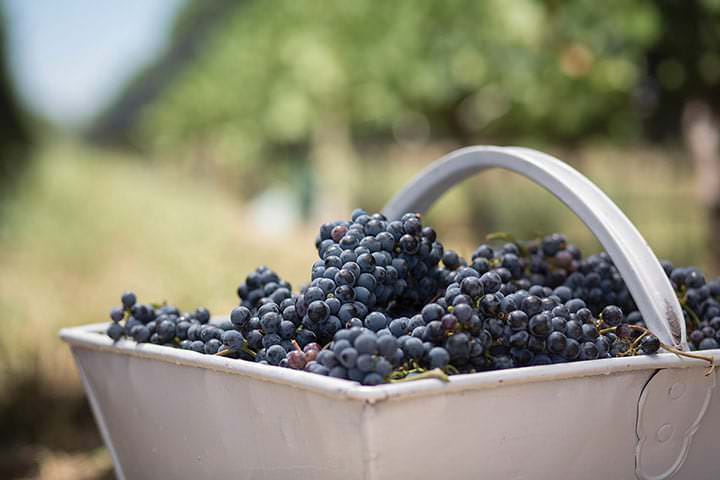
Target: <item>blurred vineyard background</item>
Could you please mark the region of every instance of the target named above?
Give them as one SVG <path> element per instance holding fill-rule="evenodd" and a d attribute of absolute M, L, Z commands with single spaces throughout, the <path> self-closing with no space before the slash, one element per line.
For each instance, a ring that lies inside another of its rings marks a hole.
<path fill-rule="evenodd" d="M 347 216 L 354 205 L 376 211 L 420 169 L 449 150 L 468 144 L 518 144 L 546 150 L 571 163 L 603 188 L 626 211 L 660 257 L 720 273 L 720 165 L 717 115 L 720 111 L 720 0 L 611 0 L 607 2 L 539 0 L 357 1 L 166 0 L 118 2 L 113 8 L 85 0 L 46 2 L 3 1 L 0 85 L 0 251 L 0 478 L 112 478 L 110 458 L 102 447 L 68 351 L 56 337 L 59 327 L 104 321 L 123 290 L 134 289 L 144 299 L 169 300 L 189 309 L 202 304 L 222 315 L 236 304 L 235 287 L 259 264 L 269 264 L 296 287 L 306 281 L 314 254 L 313 239 L 319 222 Z M 447 246 L 467 255 L 491 231 L 508 231 L 523 239 L 563 230 L 588 253 L 599 248 L 585 227 L 549 194 L 514 175 L 496 171 L 471 179 L 441 200 L 427 215 Z"/>

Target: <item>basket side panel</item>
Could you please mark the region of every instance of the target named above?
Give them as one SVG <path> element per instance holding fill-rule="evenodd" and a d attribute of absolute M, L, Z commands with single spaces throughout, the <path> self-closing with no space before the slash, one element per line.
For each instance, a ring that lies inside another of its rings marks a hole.
<path fill-rule="evenodd" d="M 86 386 L 95 398 L 118 460 L 127 478 L 177 479 L 192 478 L 294 479 L 360 479 L 365 477 L 361 433 L 364 403 L 335 399 L 289 386 L 202 368 L 189 367 L 137 357 L 75 347 L 74 354 L 86 376 Z"/>
<path fill-rule="evenodd" d="M 510 386 L 405 400 L 393 400 L 378 404 L 373 420 L 370 442 L 374 463 L 370 466 L 371 478 L 379 480 L 407 478 L 430 479 L 465 479 L 469 478 L 510 479 L 606 478 L 619 479 L 634 479 L 637 403 L 643 387 L 652 374 L 650 370 Z"/>

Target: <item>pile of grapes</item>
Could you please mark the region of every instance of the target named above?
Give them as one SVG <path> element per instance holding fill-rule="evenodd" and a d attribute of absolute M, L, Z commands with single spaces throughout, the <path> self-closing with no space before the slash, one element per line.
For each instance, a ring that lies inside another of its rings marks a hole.
<path fill-rule="evenodd" d="M 351 219 L 322 225 L 315 244 L 320 259 L 311 266 L 310 283 L 293 294 L 291 285 L 267 267 L 257 268 L 237 290 L 240 302 L 225 321 L 211 324 L 209 311 L 202 307 L 187 314 L 172 305 L 139 304 L 134 293 L 124 293 L 121 307 L 113 308 L 107 334 L 115 341 L 125 337 L 144 342 L 311 372 L 370 385 L 434 376 L 642 354 L 655 354 L 660 348 L 674 350 L 648 331 L 619 273 L 605 252 L 583 259 L 580 250 L 559 233 L 534 241 L 481 244 L 468 260 L 443 247 L 432 228 L 423 225 L 419 214 L 407 213 L 399 220 L 389 221 L 381 214 L 371 214 L 355 209 Z M 720 278 L 708 283 L 696 268 L 674 268 L 668 261 L 662 264 L 682 304 L 692 350 L 717 349 L 720 338 Z"/>

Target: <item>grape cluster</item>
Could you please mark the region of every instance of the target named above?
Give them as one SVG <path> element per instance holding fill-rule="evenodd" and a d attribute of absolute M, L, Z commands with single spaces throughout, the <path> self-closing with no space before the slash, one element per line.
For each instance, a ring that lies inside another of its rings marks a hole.
<path fill-rule="evenodd" d="M 581 299 L 571 299 L 564 303 L 558 296 L 546 291 L 537 296 L 522 289 L 504 296 L 501 290 L 504 285 L 500 276 L 492 271 L 480 275 L 473 267 L 462 267 L 457 270 L 456 280 L 446 288 L 443 296 L 424 306 L 419 313 L 409 318 L 402 317 L 392 320 L 387 329 L 378 331 L 379 338 L 394 336 L 402 353 L 392 353 L 393 367 L 401 366 L 404 371 L 419 371 L 437 368 L 449 369 L 450 373 L 466 373 L 478 371 L 611 357 L 636 349 L 643 353 L 655 353 L 651 343 L 632 345 L 642 334 L 635 330 L 624 330 L 620 336 L 615 332 L 623 320 L 623 312 L 617 307 L 608 305 L 596 319 Z"/>
<path fill-rule="evenodd" d="M 578 270 L 569 276 L 565 284 L 573 289 L 573 294 L 586 300 L 593 311 L 598 311 L 604 305 L 611 303 L 618 305 L 626 312 L 631 312 L 637 309 L 630 293 L 616 268 L 607 253 L 602 252 L 581 262 Z"/>
<path fill-rule="evenodd" d="M 558 233 L 544 238 L 538 242 L 528 242 L 524 245 L 527 252 L 525 263 L 530 283 L 547 286 L 563 285 L 571 290 L 570 294 L 585 301 L 589 309 L 596 315 L 607 305 L 618 305 L 627 316 L 627 323 L 644 328 L 645 324 L 624 281 L 607 253 L 601 252 L 582 260 L 579 249 L 566 241 L 565 237 Z M 663 260 L 661 264 L 673 287 L 683 308 L 690 346 L 694 350 L 704 350 L 720 348 L 720 278 L 707 283 L 704 275 L 699 269 L 692 267 L 675 268 L 671 262 Z"/>
<path fill-rule="evenodd" d="M 615 266 L 605 252 L 583 259 L 580 250 L 559 233 L 534 241 L 481 244 L 468 260 L 453 251 L 444 249 L 433 229 L 422 224 L 419 214 L 407 214 L 392 222 L 382 216 L 355 209 L 350 220 L 322 224 L 316 243 L 319 259 L 311 266 L 310 282 L 293 295 L 290 284 L 266 266 L 251 272 L 237 290 L 240 303 L 222 323 L 210 322 L 210 313 L 202 306 L 192 313 L 182 313 L 174 306 L 139 304 L 134 293 L 124 293 L 121 307 L 113 308 L 107 334 L 115 341 L 127 336 L 139 343 L 147 342 L 304 371 L 373 385 L 437 371 L 453 374 L 654 353 L 665 346 L 648 330 Z M 715 349 L 720 341 L 720 278 L 707 283 L 701 271 L 693 268 L 674 268 L 668 261 L 662 263 L 684 309 L 692 349 Z"/>
<path fill-rule="evenodd" d="M 249 353 L 258 361 L 262 361 L 279 366 L 281 358 L 277 357 L 282 348 L 282 359 L 288 353 L 298 348 L 303 349 L 310 345 L 316 345 L 316 333 L 302 327 L 301 318 L 295 312 L 296 297 L 285 298 L 278 306 L 274 301 L 267 299 L 256 309 L 250 309 L 242 305 L 233 309 L 230 315 L 230 320 L 237 334 L 232 338 L 233 344 L 226 342 L 227 346 L 233 350 L 241 350 Z M 244 348 L 235 348 L 240 345 Z"/>
<path fill-rule="evenodd" d="M 607 305 L 617 305 L 627 314 L 637 309 L 634 302 L 621 276 L 608 255 L 604 252 L 583 259 L 579 248 L 568 242 L 564 235 L 556 233 L 536 241 L 510 243 L 504 246 L 494 257 L 492 247 L 482 244 L 473 256 L 474 260 L 478 256 L 500 265 L 510 271 L 515 287 L 527 289 L 534 285 L 555 289 L 561 286 L 569 288 L 571 296 L 583 300 L 595 316 Z"/>
<path fill-rule="evenodd" d="M 370 214 L 359 209 L 352 213 L 351 220 L 328 223 L 321 226 L 316 242 L 319 259 L 312 266 L 310 283 L 297 297 L 293 314 L 301 319 L 303 329 L 314 333 L 322 344 L 327 344 L 341 328 L 356 324 L 370 328 L 383 323 L 378 316 L 386 312 L 417 308 L 434 295 L 442 278 L 441 270 L 438 266 L 443 254 L 443 247 L 436 239 L 436 233 L 432 228 L 424 227 L 418 214 L 406 214 L 400 220 L 390 222 L 381 214 Z M 386 327 L 387 320 L 377 330 Z"/>
<path fill-rule="evenodd" d="M 698 268 L 674 268 L 670 262 L 664 260 L 663 266 L 680 301 L 688 328 L 688 337 L 691 348 L 695 350 L 707 350 L 720 348 L 720 279 L 715 279 L 707 283 L 703 273 Z"/>
<path fill-rule="evenodd" d="M 320 259 L 312 267 L 312 281 L 321 284 L 323 279 L 333 281 L 334 289 L 328 289 L 327 293 L 337 298 L 344 304 L 362 305 L 354 316 L 361 319 L 375 308 L 383 309 L 393 306 L 400 308 L 411 308 L 419 306 L 436 293 L 438 282 L 438 265 L 443 256 L 443 245 L 436 240 L 436 233 L 431 227 L 423 227 L 419 214 L 404 214 L 400 220 L 389 221 L 380 213 L 369 215 L 364 210 L 358 209 L 352 213 L 352 220 L 328 223 L 321 226 L 316 245 Z"/>
<path fill-rule="evenodd" d="M 338 331 L 329 349 L 322 350 L 316 361 L 325 368 L 329 376 L 357 381 L 365 385 L 376 385 L 384 382 L 394 369 L 402 364 L 404 355 L 396 338 L 390 334 L 380 335 L 370 330 L 358 326 Z"/>
<path fill-rule="evenodd" d="M 216 354 L 222 344 L 219 341 L 223 331 L 231 329 L 232 325 L 228 322 L 224 322 L 218 325 L 209 324 L 211 314 L 205 307 L 199 307 L 192 313 L 181 313 L 177 307 L 165 304 L 159 305 L 138 303 L 136 295 L 131 292 L 126 292 L 121 297 L 121 306 L 112 309 L 110 315 L 112 321 L 107 330 L 107 335 L 116 341 L 124 337 L 130 338 L 139 343 L 150 343 L 187 349 L 201 353 Z"/>
<path fill-rule="evenodd" d="M 284 300 L 291 297 L 291 291 L 292 289 L 291 284 L 281 279 L 274 271 L 265 266 L 261 266 L 248 275 L 244 283 L 238 287 L 237 293 L 241 300 L 241 304 L 248 308 L 255 308 L 266 298 L 271 300 L 277 304 L 279 304 Z"/>

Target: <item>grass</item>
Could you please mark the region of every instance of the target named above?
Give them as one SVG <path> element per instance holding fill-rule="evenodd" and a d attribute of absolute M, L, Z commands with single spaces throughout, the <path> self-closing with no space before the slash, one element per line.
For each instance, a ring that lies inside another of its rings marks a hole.
<path fill-rule="evenodd" d="M 232 195 L 159 166 L 150 166 L 121 157 L 67 146 L 42 153 L 20 196 L 8 210 L 0 245 L 0 306 L 9 318 L 5 325 L 10 330 L 0 341 L 8 362 L 3 362 L 4 369 L 22 368 L 27 351 L 36 352 L 41 360 L 40 369 L 57 389 L 75 388 L 76 379 L 66 351 L 55 337 L 58 327 L 106 320 L 109 307 L 119 303 L 119 294 L 126 289 L 134 289 L 142 299 L 169 300 L 188 308 L 203 304 L 219 314 L 229 311 L 236 302 L 235 288 L 252 268 L 265 262 L 280 266 L 280 273 L 293 280 L 299 280 L 313 253 L 311 230 L 295 232 L 289 245 L 287 236 L 264 238 L 243 222 L 244 210 Z"/>
<path fill-rule="evenodd" d="M 188 309 L 204 304 L 215 314 L 227 313 L 236 303 L 235 289 L 249 271 L 261 264 L 268 264 L 298 287 L 307 278 L 308 267 L 315 258 L 313 243 L 316 226 L 298 227 L 282 233 L 265 234 L 253 224 L 250 212 L 237 193 L 167 162 L 88 149 L 74 144 L 52 144 L 39 152 L 17 195 L 3 206 L 0 227 L 0 310 L 3 314 L 3 333 L 0 337 L 0 419 L 13 420 L 0 422 L 0 444 L 15 452 L 32 445 L 31 463 L 35 473 L 81 465 L 107 470 L 107 457 L 95 450 L 99 445 L 68 349 L 56 338 L 60 327 L 103 321 L 123 290 L 132 289 L 145 301 L 167 300 Z M 629 149 L 595 147 L 564 155 L 601 187 L 624 209 L 658 254 L 682 264 L 705 263 L 703 214 L 693 196 L 691 171 L 675 152 L 667 153 L 645 147 Z M 428 215 L 429 222 L 435 225 L 443 242 L 467 256 L 487 232 L 510 231 L 520 238 L 563 230 L 587 252 L 599 248 L 586 228 L 550 194 L 513 174 L 493 170 L 468 181 L 441 199 Z M 404 181 L 450 147 L 436 146 L 420 151 L 376 151 L 375 162 L 358 166 L 364 189 L 350 194 L 357 204 L 369 209 L 379 209 Z M 0 458 L 0 477 L 11 477 L 12 467 L 5 468 L 8 456 Z"/>

